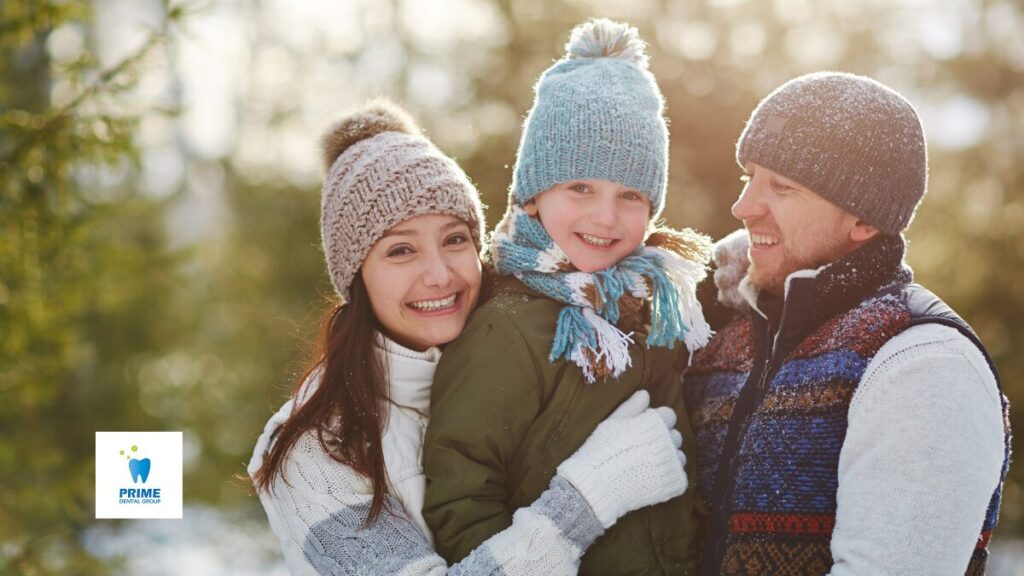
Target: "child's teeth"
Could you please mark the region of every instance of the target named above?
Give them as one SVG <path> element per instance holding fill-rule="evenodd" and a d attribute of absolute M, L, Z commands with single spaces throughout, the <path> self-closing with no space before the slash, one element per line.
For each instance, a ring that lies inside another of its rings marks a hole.
<path fill-rule="evenodd" d="M 599 246 L 607 246 L 611 244 L 613 240 L 607 239 L 603 239 L 593 236 L 586 234 L 581 234 L 581 237 L 588 243 L 593 244 Z"/>
<path fill-rule="evenodd" d="M 428 300 L 409 303 L 411 306 L 417 309 L 428 311 L 432 311 L 451 307 L 454 303 L 456 298 L 456 294 L 453 294 L 446 298 L 437 300 Z"/>

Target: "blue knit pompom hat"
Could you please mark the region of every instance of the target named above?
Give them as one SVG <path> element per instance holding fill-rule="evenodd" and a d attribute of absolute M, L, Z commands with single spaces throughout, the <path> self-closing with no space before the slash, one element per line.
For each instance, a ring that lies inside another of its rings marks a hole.
<path fill-rule="evenodd" d="M 593 19 L 573 29 L 566 47 L 566 55 L 543 73 L 535 87 L 535 102 L 525 122 L 514 171 L 510 199 L 521 205 L 556 184 L 578 179 L 600 179 L 616 182 L 645 194 L 652 202 L 652 220 L 659 215 L 664 205 L 668 162 L 668 132 L 664 115 L 664 99 L 649 69 L 645 43 L 633 26 L 604 19 Z"/>

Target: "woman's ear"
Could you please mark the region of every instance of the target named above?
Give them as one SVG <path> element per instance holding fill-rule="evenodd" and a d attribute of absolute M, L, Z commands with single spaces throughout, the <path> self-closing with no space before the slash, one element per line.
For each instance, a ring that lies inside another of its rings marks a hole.
<path fill-rule="evenodd" d="M 531 199 L 523 205 L 523 209 L 528 215 L 532 217 L 536 217 L 538 213 L 538 209 L 536 203 L 534 199 Z"/>

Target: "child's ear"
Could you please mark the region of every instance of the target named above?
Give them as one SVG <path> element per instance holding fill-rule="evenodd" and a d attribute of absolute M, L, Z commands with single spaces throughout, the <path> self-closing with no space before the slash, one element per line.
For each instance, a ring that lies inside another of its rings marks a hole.
<path fill-rule="evenodd" d="M 538 209 L 536 203 L 534 199 L 531 199 L 523 205 L 523 209 L 526 213 L 528 215 L 532 217 L 536 217 L 538 213 Z"/>

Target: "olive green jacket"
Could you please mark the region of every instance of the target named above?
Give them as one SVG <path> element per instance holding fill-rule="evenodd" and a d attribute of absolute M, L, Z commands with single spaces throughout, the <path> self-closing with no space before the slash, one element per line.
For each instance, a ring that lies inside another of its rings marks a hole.
<path fill-rule="evenodd" d="M 603 419 L 637 390 L 649 390 L 652 406 L 670 406 L 676 413 L 686 453 L 696 444 L 683 403 L 675 349 L 647 348 L 641 320 L 622 321 L 619 328 L 636 331 L 631 349 L 632 366 L 620 377 L 587 384 L 578 366 L 562 359 L 553 363 L 548 360 L 561 303 L 538 294 L 515 279 L 499 278 L 494 297 L 474 312 L 460 338 L 447 346 L 435 374 L 424 456 L 427 484 L 424 517 L 434 535 L 437 551 L 451 563 L 462 559 L 483 541 L 511 525 L 514 511 L 531 504 L 547 487 L 559 464 L 574 453 Z M 583 557 L 580 574 L 653 575 L 695 573 L 699 520 L 692 488 L 682 496 L 626 515 L 593 544 Z M 686 467 L 691 487 L 694 482 L 692 457 Z"/>

